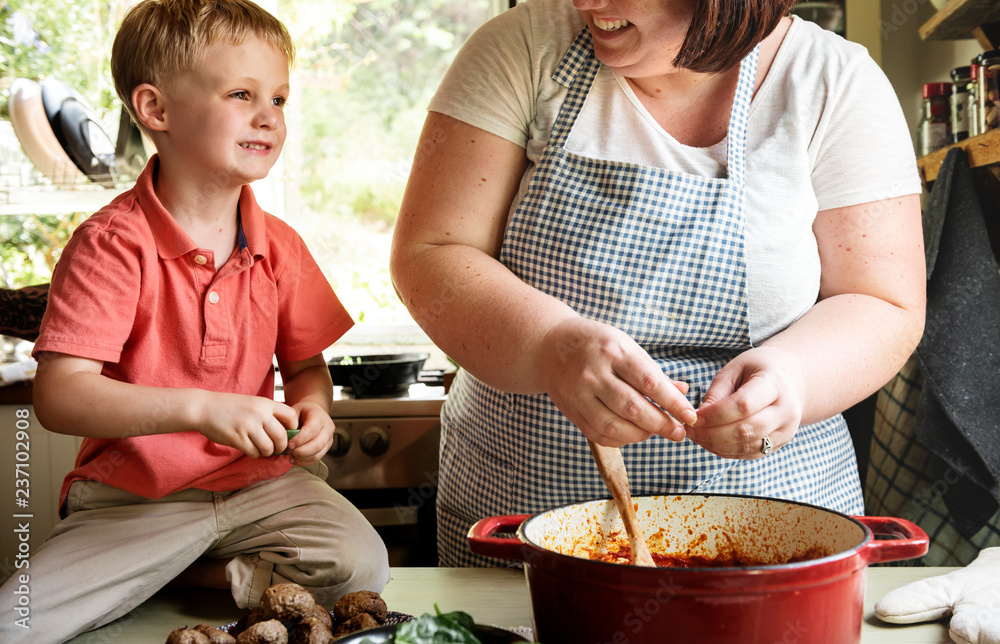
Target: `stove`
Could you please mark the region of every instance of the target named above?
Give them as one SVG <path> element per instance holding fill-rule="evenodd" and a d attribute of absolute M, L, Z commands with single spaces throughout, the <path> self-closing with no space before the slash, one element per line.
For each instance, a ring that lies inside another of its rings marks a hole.
<path fill-rule="evenodd" d="M 420 382 L 409 385 L 407 391 L 386 396 L 368 396 L 359 398 L 340 387 L 334 387 L 333 418 L 388 416 L 392 417 L 407 416 L 438 416 L 446 396 L 444 386 Z"/>
<path fill-rule="evenodd" d="M 342 390 L 335 391 L 332 416 L 336 425 L 334 445 L 324 458 L 331 472 L 328 481 L 339 490 L 350 489 L 417 488 L 429 483 L 436 485 L 438 466 L 438 447 L 440 435 L 440 413 L 445 397 L 444 388 L 418 384 L 410 385 L 409 391 L 402 395 L 382 398 L 355 398 L 345 395 Z"/>

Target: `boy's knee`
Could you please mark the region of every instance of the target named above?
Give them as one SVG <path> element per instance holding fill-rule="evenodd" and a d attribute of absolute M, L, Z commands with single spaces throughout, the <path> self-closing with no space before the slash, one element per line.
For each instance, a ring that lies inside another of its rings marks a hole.
<path fill-rule="evenodd" d="M 389 555 L 381 538 L 366 521 L 366 530 L 358 530 L 349 543 L 330 543 L 324 559 L 311 564 L 299 562 L 293 575 L 298 579 L 290 579 L 308 589 L 319 604 L 331 609 L 343 595 L 361 590 L 369 590 L 380 593 L 389 582 Z M 279 575 L 284 571 L 275 570 Z"/>
<path fill-rule="evenodd" d="M 371 539 L 361 539 L 341 550 L 338 557 L 327 567 L 310 571 L 299 570 L 307 574 L 300 584 L 308 588 L 318 603 L 331 610 L 339 598 L 345 594 L 362 590 L 368 590 L 381 593 L 389 581 L 390 577 L 387 550 L 377 534 Z"/>

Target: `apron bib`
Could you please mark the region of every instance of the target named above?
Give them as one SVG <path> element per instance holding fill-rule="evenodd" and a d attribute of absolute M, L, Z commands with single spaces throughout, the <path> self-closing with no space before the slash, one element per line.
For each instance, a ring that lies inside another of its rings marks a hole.
<path fill-rule="evenodd" d="M 601 65 L 594 55 L 588 30 L 581 32 L 553 76 L 569 90 L 534 176 L 505 233 L 499 260 L 526 283 L 568 304 L 581 316 L 611 325 L 630 335 L 672 378 L 689 383 L 688 397 L 696 409 L 720 367 L 750 347 L 744 242 L 744 209 L 746 132 L 759 52 L 755 49 L 742 63 L 728 130 L 728 177 L 708 178 L 635 164 L 589 158 L 568 152 L 564 146 Z M 561 414 L 546 395 L 515 395 L 496 390 L 461 370 L 443 408 L 438 510 L 441 565 L 496 565 L 498 561 L 470 554 L 464 538 L 472 522 L 487 516 L 539 512 L 556 506 L 609 496 L 582 433 Z M 851 439 L 840 415 L 799 429 L 794 440 L 766 458 L 750 461 L 719 458 L 689 440 L 677 444 L 658 437 L 623 448 L 632 495 L 696 492 L 762 495 L 809 502 L 854 514 L 862 513 L 860 487 Z"/>

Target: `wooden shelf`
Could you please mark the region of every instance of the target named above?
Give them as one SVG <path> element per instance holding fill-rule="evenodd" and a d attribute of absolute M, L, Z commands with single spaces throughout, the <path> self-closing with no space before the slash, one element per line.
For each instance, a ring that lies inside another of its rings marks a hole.
<path fill-rule="evenodd" d="M 929 155 L 918 159 L 918 167 L 921 178 L 925 183 L 934 181 L 949 150 L 956 147 L 966 150 L 970 167 L 974 168 L 988 166 L 1000 163 L 1000 129 L 996 129 L 938 150 Z"/>
<path fill-rule="evenodd" d="M 1000 3 L 995 0 L 952 0 L 944 8 L 937 12 L 923 25 L 919 29 L 919 36 L 925 40 L 944 40 L 967 39 L 975 37 L 981 39 L 981 35 L 976 33 L 983 26 L 1000 21 Z"/>

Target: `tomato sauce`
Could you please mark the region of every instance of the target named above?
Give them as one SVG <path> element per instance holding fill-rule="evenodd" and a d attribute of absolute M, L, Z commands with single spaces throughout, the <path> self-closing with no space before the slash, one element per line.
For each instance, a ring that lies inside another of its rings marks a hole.
<path fill-rule="evenodd" d="M 715 567 L 742 567 L 770 565 L 807 561 L 823 557 L 829 554 L 824 548 L 815 547 L 810 549 L 800 556 L 792 557 L 784 561 L 777 562 L 756 560 L 752 558 L 741 556 L 735 552 L 721 553 L 713 557 L 709 557 L 697 555 L 673 555 L 652 553 L 653 560 L 658 567 L 688 568 Z M 590 559 L 612 563 L 631 564 L 631 548 L 627 545 L 620 545 L 607 552 L 590 552 Z"/>

